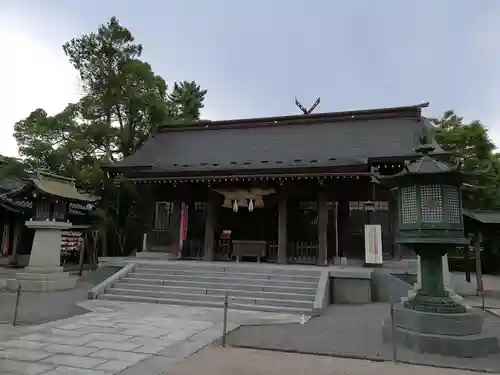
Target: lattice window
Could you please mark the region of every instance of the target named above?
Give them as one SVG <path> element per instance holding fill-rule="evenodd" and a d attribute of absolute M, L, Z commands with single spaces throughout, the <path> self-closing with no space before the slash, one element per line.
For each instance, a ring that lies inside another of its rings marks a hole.
<path fill-rule="evenodd" d="M 157 202 L 155 212 L 154 229 L 163 229 L 165 230 L 170 228 L 171 217 L 173 210 L 173 202 Z"/>
<path fill-rule="evenodd" d="M 194 204 L 194 210 L 197 212 L 205 212 L 207 210 L 207 206 L 208 206 L 207 202 L 195 201 Z"/>
<path fill-rule="evenodd" d="M 54 204 L 53 209 L 53 218 L 56 220 L 64 220 L 66 215 L 66 203 L 64 202 L 58 202 Z"/>
<path fill-rule="evenodd" d="M 299 203 L 299 207 L 300 213 L 306 220 L 308 225 L 311 226 L 316 226 L 318 223 L 318 202 L 316 201 L 300 201 Z"/>
<path fill-rule="evenodd" d="M 447 203 L 447 209 L 446 220 L 450 223 L 457 224 L 461 224 L 461 207 L 460 202 L 459 191 L 457 187 L 451 186 L 444 186 L 444 193 L 445 199 Z"/>
<path fill-rule="evenodd" d="M 405 187 L 401 189 L 401 200 L 402 204 L 401 217 L 401 224 L 411 224 L 417 222 L 417 201 L 416 186 L 411 186 L 409 187 Z"/>
<path fill-rule="evenodd" d="M 389 202 L 387 201 L 376 201 L 375 204 L 375 210 L 378 211 L 388 211 L 389 209 Z"/>
<path fill-rule="evenodd" d="M 422 221 L 425 222 L 432 223 L 439 222 L 443 221 L 443 203 L 441 193 L 441 189 L 439 185 L 424 185 L 420 187 L 420 200 L 422 216 Z"/>
<path fill-rule="evenodd" d="M 349 201 L 349 211 L 360 211 L 362 210 L 362 206 L 360 201 Z"/>
<path fill-rule="evenodd" d="M 35 209 L 35 218 L 39 220 L 45 220 L 50 218 L 50 202 L 45 200 L 40 201 L 36 202 Z"/>
<path fill-rule="evenodd" d="M 366 206 L 364 201 L 350 201 L 349 204 L 349 211 L 366 211 Z M 387 201 L 375 201 L 375 210 L 378 211 L 388 211 L 389 209 L 389 202 Z"/>

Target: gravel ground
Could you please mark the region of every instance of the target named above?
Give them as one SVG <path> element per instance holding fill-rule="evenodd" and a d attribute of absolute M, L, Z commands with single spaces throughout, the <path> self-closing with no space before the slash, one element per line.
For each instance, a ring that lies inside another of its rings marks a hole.
<path fill-rule="evenodd" d="M 196 374 L 217 375 L 274 375 L 278 374 L 297 375 L 370 375 L 380 374 L 389 375 L 473 375 L 473 372 L 461 370 L 437 368 L 402 364 L 394 364 L 390 362 L 377 362 L 310 355 L 235 348 L 225 348 L 209 346 L 187 359 L 174 365 L 170 365 L 164 374 L 173 375 L 192 375 Z"/>
<path fill-rule="evenodd" d="M 391 360 L 392 356 L 392 347 L 382 342 L 381 329 L 382 322 L 390 315 L 389 305 L 384 303 L 376 303 L 368 305 L 335 305 L 330 308 L 320 317 L 314 318 L 304 325 L 296 324 L 289 324 L 266 326 L 243 326 L 228 335 L 228 345 L 242 347 L 285 351 L 290 352 L 340 356 L 360 358 Z M 396 351 L 398 359 L 405 362 L 438 366 L 494 372 L 500 372 L 500 354 L 477 359 L 448 357 L 414 352 L 399 346 Z M 496 330 L 500 337 L 500 318 L 486 313 L 485 328 L 489 331 Z"/>
<path fill-rule="evenodd" d="M 117 268 L 103 267 L 94 272 L 88 273 L 81 277 L 78 281 L 75 289 L 63 291 L 49 292 L 23 292 L 21 296 L 18 313 L 18 323 L 21 325 L 27 325 L 40 324 L 85 313 L 88 311 L 77 306 L 76 303 L 88 299 L 87 292 L 93 287 L 109 277 L 118 270 Z M 15 307 L 16 297 L 16 292 L 0 290 L 0 324 L 12 324 Z"/>

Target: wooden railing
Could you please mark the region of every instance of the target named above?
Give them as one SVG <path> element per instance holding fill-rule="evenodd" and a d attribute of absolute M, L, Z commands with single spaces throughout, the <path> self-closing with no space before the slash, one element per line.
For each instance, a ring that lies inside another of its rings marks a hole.
<path fill-rule="evenodd" d="M 288 263 L 310 264 L 314 264 L 317 262 L 318 254 L 318 242 L 297 241 L 291 245 L 288 249 Z"/>
<path fill-rule="evenodd" d="M 217 244 L 217 245 L 215 253 L 215 260 L 230 260 L 230 258 L 232 251 L 232 247 L 231 240 L 229 239 L 220 239 Z"/>
<path fill-rule="evenodd" d="M 268 262 L 272 262 L 276 263 L 278 258 L 278 245 L 276 241 L 272 241 L 268 242 L 267 254 L 266 261 Z"/>
<path fill-rule="evenodd" d="M 298 241 L 294 243 L 290 242 L 288 245 L 287 253 L 288 263 L 305 264 L 316 264 L 318 257 L 318 246 L 317 242 Z M 232 244 L 232 240 L 228 239 L 221 240 L 218 240 L 216 244 L 215 255 L 215 260 L 230 260 L 233 251 Z M 265 260 L 267 262 L 277 262 L 278 256 L 278 245 L 277 241 L 267 241 L 267 248 Z"/>

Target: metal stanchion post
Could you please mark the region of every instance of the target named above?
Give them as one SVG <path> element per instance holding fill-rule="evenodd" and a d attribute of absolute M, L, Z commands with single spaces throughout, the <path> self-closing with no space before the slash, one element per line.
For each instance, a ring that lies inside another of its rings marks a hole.
<path fill-rule="evenodd" d="M 16 297 L 16 301 L 14 313 L 13 322 L 13 326 L 16 326 L 17 322 L 19 305 L 20 301 L 21 291 L 21 285 L 18 285 L 17 293 Z"/>
<path fill-rule="evenodd" d="M 227 324 L 228 304 L 228 294 L 226 291 L 224 298 L 224 305 L 223 324 L 223 329 L 222 342 L 222 346 L 225 347 L 226 345 L 226 338 Z"/>
<path fill-rule="evenodd" d="M 391 321 L 392 341 L 392 360 L 395 364 L 397 362 L 397 358 L 396 339 L 396 330 L 395 317 L 394 302 L 392 297 L 391 298 L 390 306 Z"/>

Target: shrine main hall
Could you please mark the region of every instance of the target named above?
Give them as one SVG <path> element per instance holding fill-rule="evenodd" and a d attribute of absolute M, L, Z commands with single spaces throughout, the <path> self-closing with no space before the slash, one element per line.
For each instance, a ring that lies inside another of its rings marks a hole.
<path fill-rule="evenodd" d="M 406 250 L 395 244 L 395 236 L 398 220 L 396 193 L 377 183 L 376 176 L 395 174 L 403 169 L 405 161 L 418 157 L 414 150 L 423 144 L 433 144 L 435 156 L 443 155 L 443 151 L 432 138 L 431 123 L 421 112 L 429 103 L 411 106 L 275 117 L 158 125 L 152 135 L 138 151 L 106 169 L 111 178 L 120 183 L 135 183 L 147 208 L 142 214 L 149 230 L 144 234 L 143 251 L 168 254 L 175 258 L 214 261 L 228 260 L 327 265 L 338 259 L 363 260 L 365 256 L 364 225 L 381 224 L 383 255 L 385 259 L 398 259 L 407 255 Z"/>

